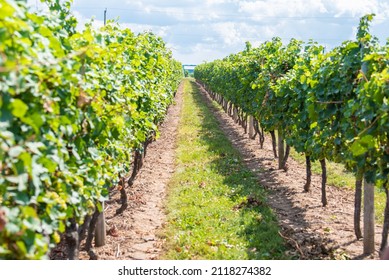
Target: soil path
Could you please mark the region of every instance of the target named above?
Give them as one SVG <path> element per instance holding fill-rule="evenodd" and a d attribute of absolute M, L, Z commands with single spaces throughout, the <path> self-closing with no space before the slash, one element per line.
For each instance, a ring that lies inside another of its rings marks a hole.
<path fill-rule="evenodd" d="M 270 191 L 268 203 L 276 212 L 282 229 L 281 233 L 293 249 L 289 253 L 301 259 L 327 259 L 331 258 L 341 259 L 345 258 L 356 259 L 379 259 L 378 252 L 371 256 L 363 256 L 363 244 L 361 240 L 357 241 L 354 235 L 353 224 L 354 195 L 352 191 L 328 186 L 327 195 L 329 203 L 327 207 L 321 207 L 321 178 L 317 175 L 312 175 L 312 187 L 309 193 L 302 192 L 305 181 L 305 167 L 299 164 L 291 158 L 288 161 L 288 171 L 278 170 L 278 164 L 273 155 L 270 137 L 266 137 L 264 149 L 259 148 L 258 140 L 252 140 L 244 132 L 243 128 L 234 122 L 227 114 L 213 106 L 210 97 L 201 86 L 197 84 L 209 107 L 214 113 L 220 123 L 220 127 L 240 152 L 248 168 L 256 173 L 261 184 Z M 378 251 L 381 238 L 382 227 L 376 226 L 376 247 Z"/>
<path fill-rule="evenodd" d="M 165 219 L 163 204 L 166 192 L 165 189 L 174 171 L 174 164 L 176 145 L 176 138 L 179 121 L 179 117 L 182 106 L 183 82 L 179 88 L 175 98 L 175 103 L 170 106 L 166 118 L 160 127 L 160 137 L 148 146 L 147 153 L 142 167 L 137 177 L 133 186 L 127 190 L 128 200 L 129 205 L 127 209 L 123 214 L 116 216 L 114 214 L 119 205 L 119 194 L 117 193 L 112 196 L 108 205 L 105 210 L 107 230 L 107 241 L 105 246 L 94 249 L 100 259 L 116 259 L 151 260 L 157 258 L 161 249 L 163 240 L 158 237 L 158 232 L 164 223 Z"/>

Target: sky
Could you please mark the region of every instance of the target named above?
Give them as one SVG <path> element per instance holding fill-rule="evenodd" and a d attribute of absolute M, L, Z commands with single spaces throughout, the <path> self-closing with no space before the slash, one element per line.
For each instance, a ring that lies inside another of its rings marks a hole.
<path fill-rule="evenodd" d="M 306 42 L 311 39 L 331 49 L 346 40 L 354 39 L 360 17 L 369 13 L 376 13 L 375 18 L 371 26 L 371 33 L 379 38 L 383 45 L 389 37 L 389 0 L 259 0 L 255 1 L 219 0 L 186 0 L 178 1 L 148 0 L 144 1 L 134 0 L 73 0 L 72 11 L 82 26 L 93 18 L 95 27 L 103 26 L 104 10 L 107 9 L 107 19 L 118 21 L 122 27 L 129 28 L 136 33 L 146 31 L 150 31 L 162 37 L 172 51 L 174 58 L 185 64 L 199 64 L 205 61 L 212 61 L 243 50 L 247 40 L 256 46 L 275 37 L 280 37 L 286 44 L 292 37 Z M 30 4 L 38 6 L 38 0 L 29 0 Z"/>

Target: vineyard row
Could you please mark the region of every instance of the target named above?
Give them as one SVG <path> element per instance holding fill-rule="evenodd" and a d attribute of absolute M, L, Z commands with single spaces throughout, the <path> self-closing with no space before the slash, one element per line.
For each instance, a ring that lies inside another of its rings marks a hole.
<path fill-rule="evenodd" d="M 124 211 L 128 204 L 124 189 L 131 184 L 142 163 L 147 145 L 158 136 L 158 125 L 163 119 L 172 101 L 182 76 L 182 65 L 174 60 L 162 39 L 150 33 L 135 34 L 113 22 L 98 30 L 94 30 L 89 23 L 82 31 L 76 30 L 77 22 L 70 12 L 70 3 L 53 0 L 46 1 L 48 8 L 44 15 L 30 12 L 24 1 L 0 0 L 0 205 L 0 259 L 35 259 L 48 258 L 50 251 L 63 237 L 66 241 L 69 258 L 77 258 L 81 241 L 86 238 L 85 248 L 93 259 L 92 243 L 95 227 L 103 202 L 114 188 L 120 188 L 122 195 L 122 206 L 116 213 Z"/>
<path fill-rule="evenodd" d="M 306 43 L 293 39 L 285 46 L 279 38 L 274 38 L 254 48 L 248 42 L 244 51 L 229 56 L 223 59 L 198 65 L 195 69 L 194 76 L 223 107 L 225 111 L 236 116 L 237 120 L 246 126 L 248 117 L 253 116 L 255 130 L 262 148 L 264 139 L 264 131 L 268 131 L 272 137 L 274 156 L 278 157 L 279 169 L 285 169 L 291 146 L 306 157 L 306 182 L 303 189 L 308 192 L 311 185 L 311 161 L 319 160 L 322 168 L 322 205 L 327 206 L 326 187 L 326 160 L 343 163 L 345 167 L 356 175 L 354 226 L 356 238 L 362 238 L 360 223 L 362 204 L 362 183 L 365 179 L 364 194 L 364 253 L 374 253 L 374 192 L 375 186 L 384 190 L 386 194 L 386 205 L 381 246 L 381 251 L 386 247 L 389 227 L 388 183 L 389 179 L 389 41 L 383 46 L 369 32 L 369 24 L 373 19 L 373 14 L 362 17 L 355 40 L 346 41 L 326 53 L 324 47 L 314 42 Z M 278 136 L 278 145 L 276 141 L 276 132 Z"/>

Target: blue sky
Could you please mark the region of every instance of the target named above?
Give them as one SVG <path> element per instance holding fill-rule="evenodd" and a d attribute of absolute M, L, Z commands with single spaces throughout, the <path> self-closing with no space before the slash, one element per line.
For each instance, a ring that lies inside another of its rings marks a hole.
<path fill-rule="evenodd" d="M 306 41 L 312 39 L 330 48 L 339 45 L 342 41 L 354 38 L 360 17 L 368 13 L 375 13 L 376 17 L 371 27 L 371 32 L 379 38 L 383 45 L 389 37 L 389 0 L 260 0 L 255 1 L 217 0 L 201 0 L 173 1 L 151 0 L 144 1 L 138 0 L 74 0 L 72 10 L 81 25 L 95 18 L 94 25 L 97 27 L 103 25 L 103 19 L 104 9 L 107 8 L 107 18 L 118 20 L 121 26 L 131 28 L 134 32 L 151 31 L 161 36 L 172 50 L 175 58 L 186 64 L 198 64 L 204 61 L 210 61 L 243 50 L 247 40 L 255 46 L 276 36 L 281 37 L 286 44 L 292 37 Z M 31 5 L 39 5 L 36 0 L 30 0 Z"/>

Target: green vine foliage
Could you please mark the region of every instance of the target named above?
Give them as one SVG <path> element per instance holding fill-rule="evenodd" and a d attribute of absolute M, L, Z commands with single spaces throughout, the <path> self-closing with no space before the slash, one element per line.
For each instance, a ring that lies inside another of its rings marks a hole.
<path fill-rule="evenodd" d="M 311 77 L 314 66 L 321 62 L 324 48 L 311 41 L 304 49 L 301 55 L 298 56 L 292 69 L 287 72 L 283 77 L 279 78 L 273 86 L 273 89 L 277 96 L 279 101 L 282 105 L 282 119 L 280 119 L 280 125 L 284 130 L 286 139 L 289 145 L 293 146 L 298 152 L 311 156 L 312 152 L 311 146 L 306 144 L 313 136 L 312 128 L 314 127 L 313 122 L 310 117 L 310 106 L 311 102 L 307 99 L 307 92 L 313 82 Z"/>
<path fill-rule="evenodd" d="M 347 168 L 364 175 L 368 181 L 381 185 L 389 179 L 389 123 L 388 118 L 389 108 L 388 104 L 389 94 L 389 42 L 384 46 L 380 46 L 377 39 L 369 33 L 369 24 L 375 15 L 368 15 L 361 18 L 356 40 L 344 42 L 328 52 L 321 46 L 313 42 L 304 45 L 298 41 L 292 39 L 288 45 L 283 45 L 278 37 L 255 48 L 246 43 L 246 50 L 235 55 L 230 55 L 224 59 L 199 65 L 195 70 L 195 77 L 213 91 L 220 94 L 241 108 L 247 113 L 255 116 L 266 130 L 282 129 L 286 141 L 298 151 L 310 156 L 312 160 L 325 159 L 344 163 Z"/>
<path fill-rule="evenodd" d="M 182 75 L 181 64 L 172 59 L 172 55 L 161 39 L 150 33 L 135 34 L 113 22 L 98 30 L 94 30 L 88 24 L 82 32 L 76 32 L 77 21 L 69 12 L 70 3 L 61 4 L 57 1 L 46 1 L 51 10 L 43 15 L 32 13 L 28 10 L 24 1 L 0 0 L 0 172 L 0 259 L 46 259 L 49 252 L 60 240 L 60 233 L 64 232 L 68 219 L 74 219 L 81 225 L 86 215 L 101 209 L 101 202 L 106 199 L 109 187 L 117 183 L 118 179 L 129 171 L 133 151 L 153 133 L 166 114 L 167 107 L 171 104 Z"/>

